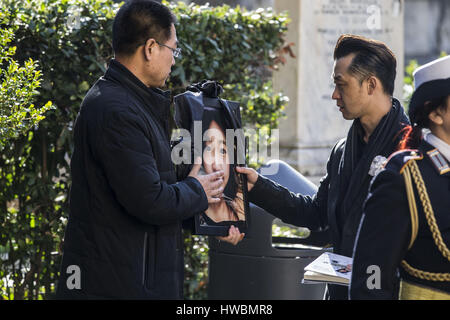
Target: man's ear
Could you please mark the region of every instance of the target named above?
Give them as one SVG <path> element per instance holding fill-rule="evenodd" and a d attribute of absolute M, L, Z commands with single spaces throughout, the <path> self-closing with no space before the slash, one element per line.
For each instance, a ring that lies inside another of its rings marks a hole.
<path fill-rule="evenodd" d="M 441 125 L 443 124 L 443 120 L 442 111 L 438 106 L 438 108 L 432 111 L 428 116 L 429 120 L 434 124 L 437 125 Z"/>
<path fill-rule="evenodd" d="M 152 38 L 151 38 L 147 40 L 144 46 L 144 57 L 146 61 L 150 61 L 152 56 L 152 51 L 155 50 L 156 40 Z"/>
<path fill-rule="evenodd" d="M 374 94 L 375 90 L 379 84 L 378 85 L 378 81 L 374 76 L 370 76 L 367 80 L 367 84 L 368 94 L 370 95 Z"/>

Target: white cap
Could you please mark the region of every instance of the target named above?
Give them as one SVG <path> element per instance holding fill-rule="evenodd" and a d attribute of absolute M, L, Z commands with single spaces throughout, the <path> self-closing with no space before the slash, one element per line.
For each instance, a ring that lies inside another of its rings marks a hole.
<path fill-rule="evenodd" d="M 413 74 L 414 78 L 415 89 L 419 88 L 421 84 L 429 81 L 441 79 L 445 79 L 450 78 L 450 55 L 445 57 L 440 58 L 426 64 L 416 69 Z"/>

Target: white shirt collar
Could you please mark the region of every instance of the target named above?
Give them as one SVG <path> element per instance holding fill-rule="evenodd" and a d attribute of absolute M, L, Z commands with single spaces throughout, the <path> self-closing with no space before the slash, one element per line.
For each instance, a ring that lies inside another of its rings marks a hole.
<path fill-rule="evenodd" d="M 450 145 L 445 142 L 431 133 L 430 131 L 426 131 L 425 133 L 424 131 L 424 138 L 426 142 L 427 142 L 439 150 L 440 153 L 445 157 L 448 162 L 450 162 Z"/>

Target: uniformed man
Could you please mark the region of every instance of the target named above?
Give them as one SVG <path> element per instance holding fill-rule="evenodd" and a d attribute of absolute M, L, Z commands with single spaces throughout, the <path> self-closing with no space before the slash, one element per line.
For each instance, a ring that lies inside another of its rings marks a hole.
<path fill-rule="evenodd" d="M 425 65 L 414 72 L 415 89 L 409 108 L 409 115 L 412 125 L 408 129 L 399 151 L 392 155 L 382 171 L 373 179 L 358 233 L 353 256 L 353 272 L 350 287 L 350 299 L 450 299 L 450 138 L 450 55 Z"/>

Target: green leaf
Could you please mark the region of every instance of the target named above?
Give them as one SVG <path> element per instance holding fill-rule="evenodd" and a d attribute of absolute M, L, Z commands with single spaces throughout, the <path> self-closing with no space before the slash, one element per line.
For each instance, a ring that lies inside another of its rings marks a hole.
<path fill-rule="evenodd" d="M 68 194 L 71 183 L 69 162 L 73 152 L 73 127 L 83 98 L 87 90 L 104 74 L 107 64 L 112 57 L 112 27 L 115 14 L 121 5 L 111 0 L 2 0 L 0 39 L 0 62 L 2 66 L 0 79 L 0 203 L 18 202 L 10 211 L 0 208 L 0 224 L 2 229 L 0 245 L 11 242 L 11 254 L 15 255 L 11 261 L 2 262 L 2 269 L 13 282 L 13 289 L 1 282 L 4 276 L 0 276 L 0 296 L 8 298 L 25 299 L 50 298 L 58 278 L 61 259 L 61 246 L 68 215 Z M 223 98 L 240 101 L 243 122 L 258 128 L 275 128 L 287 102 L 284 95 L 274 89 L 271 82 L 272 72 L 278 53 L 284 44 L 288 21 L 286 14 L 279 14 L 267 9 L 246 12 L 243 8 L 225 6 L 212 7 L 164 1 L 177 17 L 177 36 L 183 51 L 182 57 L 177 60 L 167 84 L 173 95 L 183 92 L 188 84 L 207 78 L 219 80 L 224 86 Z M 208 250 L 207 238 L 185 234 L 186 272 L 185 293 L 187 298 L 207 298 Z M 24 286 L 25 273 L 19 270 L 12 274 L 12 266 L 16 261 L 26 265 L 41 266 L 31 275 L 33 281 Z M 71 5 L 80 9 L 80 29 L 67 28 L 68 9 Z M 250 19 L 255 14 L 260 15 L 258 20 Z"/>

